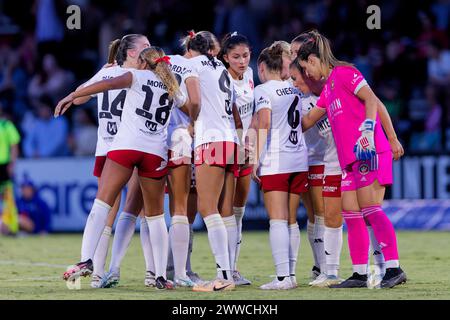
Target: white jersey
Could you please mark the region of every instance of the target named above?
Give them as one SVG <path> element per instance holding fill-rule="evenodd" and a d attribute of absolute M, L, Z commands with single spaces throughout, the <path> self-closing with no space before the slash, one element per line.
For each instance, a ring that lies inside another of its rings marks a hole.
<path fill-rule="evenodd" d="M 234 85 L 228 72 L 220 61 L 214 57 L 216 68 L 213 67 L 211 62 L 204 54 L 191 59 L 192 73 L 198 76 L 200 85 L 201 95 L 201 103 L 199 115 L 195 124 L 195 148 L 204 144 L 214 142 L 233 142 L 239 144 L 239 139 L 237 135 L 232 109 L 234 98 Z"/>
<path fill-rule="evenodd" d="M 253 71 L 249 66 L 247 70 L 244 74 L 242 80 L 238 80 L 232 79 L 234 84 L 235 94 L 235 102 L 239 112 L 243 126 L 243 136 L 245 137 L 247 131 L 250 126 L 254 110 L 254 90 Z"/>
<path fill-rule="evenodd" d="M 133 77 L 132 85 L 128 91 L 127 97 L 123 111 L 122 122 L 118 133 L 111 147 L 111 150 L 134 150 L 148 153 L 156 155 L 166 160 L 168 151 L 167 144 L 167 129 L 169 122 L 172 108 L 176 108 L 176 105 L 185 103 L 181 97 L 176 101 L 170 100 L 164 84 L 157 76 L 154 72 L 146 70 L 131 70 Z"/>
<path fill-rule="evenodd" d="M 323 160 L 321 164 L 325 164 L 325 170 L 324 175 L 338 175 L 342 174 L 339 162 L 334 139 L 328 117 L 325 115 L 316 123 L 314 127 L 305 132 L 305 139 L 309 148 L 307 137 L 307 133 L 313 129 L 318 135 L 314 134 L 313 138 L 322 142 L 315 144 L 313 150 L 317 150 L 317 154 L 321 155 Z M 315 106 L 318 99 L 318 97 L 312 94 L 307 96 L 302 97 L 302 106 L 303 114 L 305 114 Z M 309 149 L 310 157 L 311 155 L 311 149 Z"/>
<path fill-rule="evenodd" d="M 98 125 L 97 143 L 95 156 L 106 156 L 118 131 L 120 125 L 122 113 L 128 89 L 112 90 L 94 95 L 92 96 L 98 98 Z M 131 70 L 117 66 L 106 68 L 102 69 L 82 86 L 85 87 L 97 82 L 117 77 Z"/>
<path fill-rule="evenodd" d="M 179 154 L 179 156 L 191 156 L 192 148 L 192 138 L 186 130 L 190 123 L 190 117 L 178 108 L 174 108 L 171 117 L 168 129 L 168 141 L 169 149 Z M 175 76 L 180 86 L 180 90 L 185 97 L 188 97 L 187 89 L 185 82 L 188 77 L 196 77 L 196 74 L 192 74 L 192 70 L 190 60 L 180 55 L 170 55 L 171 70 Z"/>
<path fill-rule="evenodd" d="M 309 166 L 315 166 L 324 164 L 324 159 L 325 151 L 327 147 L 327 143 L 325 139 L 320 135 L 319 130 L 319 123 L 327 116 L 324 116 L 311 128 L 304 132 L 305 141 L 308 149 L 308 158 Z M 305 116 L 316 104 L 318 97 L 312 94 L 311 94 L 301 96 L 302 110 L 302 116 Z"/>
<path fill-rule="evenodd" d="M 328 117 L 327 117 L 316 124 L 320 127 L 320 133 L 322 137 L 326 140 L 326 144 L 327 146 L 325 151 L 324 160 L 325 169 L 324 174 L 325 176 L 330 175 L 341 175 L 342 171 L 339 163 L 337 151 L 333 135 L 331 130 L 331 126 L 329 122 Z"/>
<path fill-rule="evenodd" d="M 288 81 L 278 81 L 272 80 L 255 87 L 255 100 L 256 108 L 255 112 L 265 108 L 271 109 L 271 127 L 268 136 L 266 145 L 260 159 L 259 176 L 298 172 L 308 172 L 308 151 L 304 139 L 301 126 L 301 108 L 300 99 L 297 89 L 291 86 Z"/>

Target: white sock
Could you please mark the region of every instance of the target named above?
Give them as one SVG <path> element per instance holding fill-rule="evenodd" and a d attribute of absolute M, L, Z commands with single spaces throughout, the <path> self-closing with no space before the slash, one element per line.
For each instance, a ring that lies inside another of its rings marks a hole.
<path fill-rule="evenodd" d="M 136 221 L 136 216 L 132 214 L 126 212 L 122 212 L 119 217 L 116 227 L 112 246 L 112 250 L 110 266 L 110 272 L 119 272 L 122 260 L 126 253 L 132 238 L 135 231 Z"/>
<path fill-rule="evenodd" d="M 290 276 L 295 276 L 296 272 L 296 268 L 298 255 L 298 252 L 300 248 L 301 241 L 300 234 L 300 230 L 297 222 L 296 224 L 289 225 L 288 230 L 289 228 L 289 270 Z"/>
<path fill-rule="evenodd" d="M 308 219 L 307 226 L 307 232 L 308 240 L 310 244 L 313 255 L 314 261 L 314 266 L 317 266 L 315 267 L 320 268 L 320 264 L 319 264 L 317 255 L 316 254 L 314 243 L 314 239 L 315 223 L 311 223 Z"/>
<path fill-rule="evenodd" d="M 95 253 L 96 248 L 101 237 L 103 231 L 106 225 L 108 215 L 112 207 L 100 200 L 95 199 L 91 210 L 86 223 L 85 227 L 82 241 L 81 256 L 81 261 L 83 262 L 93 258 Z"/>
<path fill-rule="evenodd" d="M 187 216 L 175 215 L 172 218 L 169 233 L 169 240 L 173 255 L 175 278 L 186 278 L 186 262 L 188 253 L 189 245 L 189 222 Z"/>
<path fill-rule="evenodd" d="M 352 265 L 353 272 L 356 272 L 361 275 L 367 275 L 367 264 L 360 264 L 358 265 Z"/>
<path fill-rule="evenodd" d="M 375 266 L 378 268 L 378 272 L 381 274 L 385 274 L 386 266 L 385 260 L 380 246 L 379 243 L 376 238 L 372 227 L 371 226 L 367 226 L 368 231 L 369 233 L 370 241 L 370 245 L 369 258 L 372 254 L 374 261 Z"/>
<path fill-rule="evenodd" d="M 105 226 L 105 227 L 101 236 L 94 254 L 93 265 L 94 269 L 93 274 L 103 277 L 104 275 L 106 260 L 108 252 L 111 235 L 112 230 L 111 227 Z"/>
<path fill-rule="evenodd" d="M 325 226 L 324 237 L 324 243 L 326 258 L 326 263 L 327 267 L 325 271 L 327 275 L 333 276 L 337 277 L 340 265 L 340 256 L 342 247 L 343 239 L 343 234 L 342 230 L 343 230 L 342 226 L 338 228 L 330 228 Z"/>
<path fill-rule="evenodd" d="M 222 279 L 231 280 L 231 272 L 228 248 L 227 230 L 219 213 L 208 215 L 204 220 L 208 231 L 208 237 L 211 249 L 215 258 L 216 265 L 217 269 L 217 276 Z"/>
<path fill-rule="evenodd" d="M 168 256 L 169 238 L 167 228 L 164 217 L 164 213 L 158 216 L 146 217 L 146 219 L 149 230 L 151 247 L 152 247 L 154 263 L 155 267 L 155 278 L 162 277 L 166 280 L 166 272 Z"/>
<path fill-rule="evenodd" d="M 238 242 L 236 247 L 235 260 L 234 270 L 237 270 L 237 263 L 239 258 L 241 245 L 242 243 L 242 231 L 243 219 L 245 212 L 245 207 L 233 207 L 233 212 L 236 219 L 237 228 L 238 234 Z"/>
<path fill-rule="evenodd" d="M 222 218 L 225 226 L 226 227 L 228 242 L 228 248 L 230 263 L 230 267 L 232 267 L 232 271 L 234 271 L 236 253 L 237 245 L 239 240 L 238 235 L 238 231 L 237 226 L 236 219 L 234 215 L 231 216 Z"/>
<path fill-rule="evenodd" d="M 145 218 L 141 218 L 140 229 L 140 236 L 141 244 L 145 261 L 146 267 L 146 271 L 151 271 L 149 272 L 155 273 L 155 266 L 154 262 L 152 246 L 151 246 L 149 230 L 146 219 Z"/>
<path fill-rule="evenodd" d="M 289 237 L 288 222 L 285 220 L 280 220 L 270 219 L 270 228 L 269 235 L 272 252 L 273 259 L 276 267 L 276 273 L 277 277 L 289 277 Z"/>
<path fill-rule="evenodd" d="M 170 238 L 170 228 L 169 231 L 169 245 L 168 256 L 167 271 L 174 271 L 174 262 L 172 248 Z"/>
<path fill-rule="evenodd" d="M 326 258 L 324 244 L 324 231 L 325 233 L 324 217 L 316 216 L 315 215 L 315 219 L 314 242 L 314 249 L 316 252 L 316 254 L 321 272 L 324 273 L 326 272 Z"/>
<path fill-rule="evenodd" d="M 186 264 L 186 268 L 187 272 L 192 272 L 191 260 L 191 256 L 193 249 L 193 242 L 194 234 L 193 225 L 191 224 L 189 224 L 189 242 L 187 259 Z"/>

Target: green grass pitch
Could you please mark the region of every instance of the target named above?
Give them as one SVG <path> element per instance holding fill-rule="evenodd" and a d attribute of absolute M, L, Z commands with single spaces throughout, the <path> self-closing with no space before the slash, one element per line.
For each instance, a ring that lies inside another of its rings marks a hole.
<path fill-rule="evenodd" d="M 254 283 L 250 286 L 240 287 L 232 292 L 210 293 L 195 293 L 187 289 L 182 288 L 171 291 L 159 291 L 143 286 L 144 262 L 138 234 L 134 237 L 121 269 L 121 281 L 118 287 L 113 289 L 90 289 L 89 278 L 82 278 L 82 290 L 68 290 L 61 277 L 67 265 L 76 263 L 79 258 L 81 242 L 81 235 L 54 235 L 46 237 L 0 238 L 0 299 L 61 299 L 65 300 L 138 299 L 154 300 L 165 299 L 181 300 L 224 299 L 229 300 L 272 299 L 293 300 L 368 299 L 372 300 L 383 299 L 393 300 L 408 299 L 450 299 L 450 265 L 449 234 L 442 232 L 399 232 L 398 236 L 401 264 L 409 279 L 404 285 L 388 290 L 350 289 L 333 290 L 308 287 L 309 273 L 312 266 L 312 254 L 306 238 L 306 232 L 302 230 L 302 241 L 297 268 L 298 289 L 286 291 L 261 291 L 258 286 L 271 280 L 270 275 L 274 275 L 274 270 L 267 232 L 244 232 L 244 237 L 239 264 L 240 271 Z M 193 267 L 204 279 L 211 279 L 216 275 L 211 251 L 205 233 L 200 232 L 195 234 L 193 258 Z M 341 258 L 341 277 L 349 277 L 351 270 L 346 239 L 344 235 L 344 246 Z"/>

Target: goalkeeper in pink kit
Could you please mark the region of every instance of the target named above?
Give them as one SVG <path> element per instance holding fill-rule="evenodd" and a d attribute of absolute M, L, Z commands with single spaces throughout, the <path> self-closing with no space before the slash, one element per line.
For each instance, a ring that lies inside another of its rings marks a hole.
<path fill-rule="evenodd" d="M 326 83 L 316 106 L 302 120 L 302 126 L 309 127 L 327 113 L 330 122 L 338 153 L 339 162 L 343 172 L 341 188 L 343 192 L 343 214 L 348 230 L 348 244 L 353 267 L 353 275 L 340 284 L 329 286 L 333 288 L 344 288 L 367 287 L 367 270 L 369 246 L 369 236 L 367 225 L 372 227 L 386 261 L 386 271 L 380 284 L 380 288 L 391 288 L 406 281 L 406 275 L 400 267 L 396 235 L 392 224 L 381 207 L 385 192 L 385 187 L 392 184 L 392 161 L 403 155 L 403 150 L 397 139 L 385 107 L 373 92 L 360 72 L 351 64 L 337 60 L 332 54 L 328 40 L 316 31 L 311 31 L 298 52 L 299 63 L 315 81 L 323 79 Z M 380 117 L 390 124 L 386 132 L 389 138 L 387 139 L 380 122 Z"/>

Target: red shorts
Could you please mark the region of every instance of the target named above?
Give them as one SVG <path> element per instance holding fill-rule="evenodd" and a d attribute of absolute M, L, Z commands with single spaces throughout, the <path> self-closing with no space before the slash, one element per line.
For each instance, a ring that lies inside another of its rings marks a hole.
<path fill-rule="evenodd" d="M 261 183 L 261 189 L 265 192 L 274 191 L 278 191 L 291 193 L 298 194 L 304 193 L 308 191 L 308 172 L 297 172 L 291 173 L 270 175 L 262 176 L 260 177 Z"/>
<path fill-rule="evenodd" d="M 211 166 L 216 166 L 220 167 L 225 168 L 227 172 L 233 172 L 237 176 L 238 167 L 237 152 L 237 144 L 230 142 L 210 142 L 212 143 L 207 143 L 195 148 L 195 165 L 199 166 L 203 164 L 207 164 Z"/>
<path fill-rule="evenodd" d="M 140 177 L 153 178 L 162 178 L 168 174 L 167 161 L 160 157 L 156 155 L 134 150 L 117 150 L 108 152 L 107 158 L 127 168 L 131 169 L 138 168 L 138 174 Z"/>
<path fill-rule="evenodd" d="M 107 156 L 96 156 L 94 168 L 93 175 L 96 177 L 100 178 L 106 161 Z"/>
<path fill-rule="evenodd" d="M 251 175 L 253 170 L 253 166 L 250 166 L 252 165 L 244 167 L 240 166 L 237 173 L 237 178 L 240 178 L 245 177 Z"/>
<path fill-rule="evenodd" d="M 314 187 L 322 187 L 323 185 L 324 174 L 325 166 L 323 165 L 319 165 L 315 166 L 310 166 L 309 169 L 308 174 L 308 178 L 309 186 Z"/>
<path fill-rule="evenodd" d="M 342 175 L 329 175 L 324 177 L 323 182 L 322 196 L 325 197 L 337 197 L 337 198 L 341 197 L 341 187 Z"/>
<path fill-rule="evenodd" d="M 176 156 L 175 152 L 171 150 L 169 150 L 168 155 L 168 165 L 167 165 L 169 169 L 174 169 L 183 165 L 192 165 L 193 153 L 192 151 L 192 157 L 183 156 L 183 155 Z"/>

